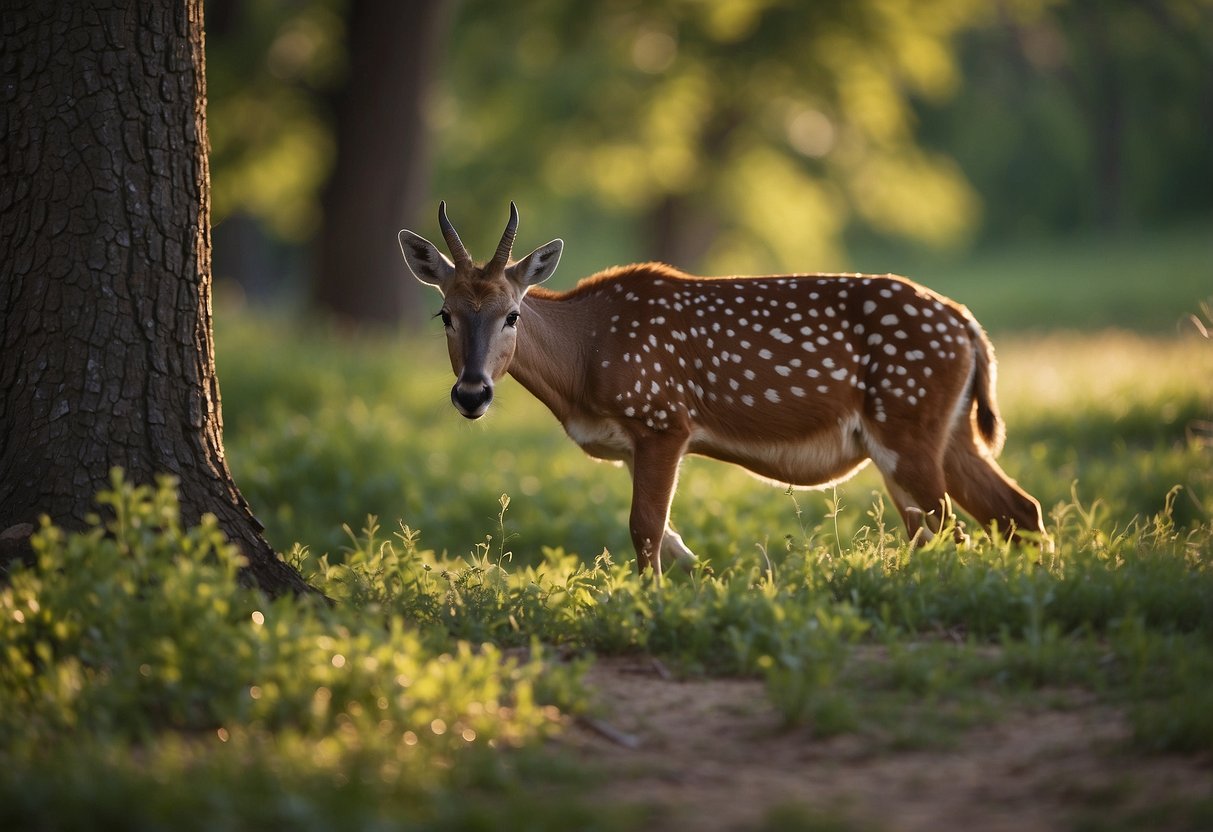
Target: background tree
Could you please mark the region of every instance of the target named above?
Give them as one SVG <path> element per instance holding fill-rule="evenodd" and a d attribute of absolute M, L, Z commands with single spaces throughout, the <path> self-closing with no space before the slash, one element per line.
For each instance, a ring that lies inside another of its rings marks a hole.
<path fill-rule="evenodd" d="M 967 32 L 957 43 L 966 82 L 952 100 L 919 107 L 922 143 L 954 157 L 979 192 L 986 195 L 980 243 L 1079 233 L 1111 233 L 1191 221 L 1213 211 L 1213 158 L 1207 138 L 1213 134 L 1213 4 L 1207 0 L 1154 0 L 1138 3 L 1069 0 L 1065 2 L 1015 4 Z"/>
<path fill-rule="evenodd" d="M 354 46 L 354 5 L 321 0 L 211 1 L 215 8 L 240 7 L 215 39 L 216 212 L 225 217 L 253 217 L 273 242 L 261 272 L 290 273 L 297 295 L 317 284 L 302 250 L 330 249 L 374 224 L 368 219 L 338 231 L 335 211 L 322 220 L 321 193 L 361 193 L 384 229 L 392 212 L 407 226 L 432 221 L 433 204 L 445 197 L 473 249 L 494 244 L 509 200 L 519 200 L 527 227 L 569 240 L 558 285 L 607 265 L 651 256 L 707 273 L 840 267 L 901 268 L 922 249 L 963 251 L 967 245 L 1132 229 L 1153 219 L 1170 223 L 1204 217 L 1213 209 L 1213 161 L 1203 141 L 1212 129 L 1213 2 L 1168 0 L 1135 3 L 1061 0 L 973 3 L 969 0 L 860 0 L 790 3 L 767 0 L 595 0 L 591 2 L 465 0 L 452 8 L 450 27 L 418 23 L 391 31 L 395 51 L 428 54 L 413 76 L 380 60 L 375 70 L 397 109 L 412 109 L 414 91 L 429 100 L 410 123 L 427 134 L 400 143 L 432 148 L 429 165 L 433 186 L 398 184 L 399 206 L 359 185 L 335 159 L 336 132 L 355 128 L 331 106 L 357 71 L 349 57 L 373 50 Z M 398 274 L 380 270 L 379 299 L 404 290 Z M 352 268 L 358 253 L 336 259 L 350 282 L 374 270 Z M 380 185 L 403 176 L 385 162 Z M 400 153 L 415 162 L 428 154 Z"/>
<path fill-rule="evenodd" d="M 404 279 L 396 236 L 428 193 L 430 162 L 424 108 L 438 50 L 438 42 L 446 21 L 446 4 L 437 0 L 352 0 L 347 21 L 348 76 L 340 90 L 335 109 L 336 158 L 323 195 L 324 221 L 318 241 L 317 261 L 312 284 L 312 304 L 340 318 L 364 323 L 395 324 L 408 310 L 415 313 L 421 285 Z"/>
<path fill-rule="evenodd" d="M 44 513 L 66 528 L 82 528 L 95 492 L 107 484 L 113 466 L 124 467 L 130 480 L 148 481 L 161 472 L 179 477 L 183 520 L 192 524 L 209 511 L 248 558 L 247 574 L 267 591 L 306 590 L 303 580 L 271 550 L 231 477 L 224 455 L 219 393 L 212 348 L 209 204 L 202 0 L 80 3 L 4 4 L 0 169 L 0 270 L 0 530 L 25 527 Z"/>

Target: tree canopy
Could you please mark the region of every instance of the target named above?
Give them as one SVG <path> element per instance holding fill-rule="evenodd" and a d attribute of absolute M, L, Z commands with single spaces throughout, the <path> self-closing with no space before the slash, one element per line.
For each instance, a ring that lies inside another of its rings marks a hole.
<path fill-rule="evenodd" d="M 874 239 L 941 247 L 1006 238 L 1138 225 L 1209 214 L 1213 163 L 1202 142 L 1212 129 L 1213 2 L 1100 3 L 1093 0 L 1020 0 L 1013 2 L 862 0 L 798 3 L 769 0 L 604 0 L 588 4 L 533 0 L 510 4 L 469 0 L 455 6 L 435 52 L 440 56 L 419 128 L 429 134 L 432 197 L 413 206 L 400 224 L 432 222 L 433 203 L 443 196 L 473 241 L 492 235 L 510 198 L 524 208 L 523 232 L 573 240 L 561 279 L 569 280 L 610 263 L 653 257 L 710 273 L 845 267 L 850 251 Z M 312 237 L 322 221 L 318 195 L 333 162 L 332 98 L 346 78 L 345 4 L 330 0 L 284 3 L 264 0 L 210 21 L 216 215 L 250 212 L 276 237 L 297 243 Z M 400 32 L 401 49 L 417 48 L 410 32 Z"/>

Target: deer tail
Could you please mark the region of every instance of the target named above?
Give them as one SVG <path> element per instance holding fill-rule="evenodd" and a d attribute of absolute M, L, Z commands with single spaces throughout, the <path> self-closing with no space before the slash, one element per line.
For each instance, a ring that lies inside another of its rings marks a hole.
<path fill-rule="evenodd" d="M 979 434 L 992 456 L 997 456 L 1002 450 L 1006 436 L 1005 425 L 999 413 L 994 392 L 997 375 L 997 364 L 992 345 L 986 333 L 974 319 L 970 318 L 968 324 L 975 352 L 975 368 L 972 379 L 970 394 L 976 409 L 976 425 Z"/>

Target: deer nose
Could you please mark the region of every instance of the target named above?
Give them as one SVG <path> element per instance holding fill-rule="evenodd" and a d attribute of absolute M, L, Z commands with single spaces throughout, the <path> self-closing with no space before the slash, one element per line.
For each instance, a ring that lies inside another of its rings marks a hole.
<path fill-rule="evenodd" d="M 482 376 L 475 376 L 465 377 L 461 376 L 451 391 L 451 400 L 455 407 L 465 418 L 476 419 L 482 416 L 487 410 L 492 401 L 493 395 L 493 384 L 490 378 Z"/>

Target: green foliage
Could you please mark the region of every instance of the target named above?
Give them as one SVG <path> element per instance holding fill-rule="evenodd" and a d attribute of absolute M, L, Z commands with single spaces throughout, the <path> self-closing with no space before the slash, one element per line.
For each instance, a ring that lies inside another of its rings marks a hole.
<path fill-rule="evenodd" d="M 584 706 L 575 668 L 548 664 L 537 644 L 525 657 L 427 632 L 371 602 L 330 607 L 314 600 L 286 598 L 272 602 L 237 582 L 238 555 L 207 517 L 197 529 L 182 529 L 172 481 L 134 488 L 115 473 L 112 490 L 98 496 L 100 511 L 84 533 L 66 533 L 45 522 L 34 538 L 37 567 L 16 570 L 0 593 L 0 816 L 13 828 L 48 822 L 56 828 L 84 827 L 101 813 L 125 828 L 158 827 L 210 828 L 228 821 L 254 828 L 260 821 L 351 828 L 374 825 L 384 807 L 403 817 L 460 824 L 481 811 L 475 800 L 463 808 L 451 790 L 470 786 L 511 791 L 518 759 L 498 753 L 549 736 L 565 710 Z M 569 820 L 560 811 L 539 814 L 555 827 Z M 128 799 L 154 785 L 163 799 Z M 101 791 L 95 771 L 113 772 Z"/>
<path fill-rule="evenodd" d="M 523 204 L 527 226 L 569 239 L 561 282 L 617 262 L 663 256 L 709 272 L 829 268 L 890 239 L 953 249 L 975 236 L 984 242 L 1047 239 L 1077 231 L 1134 229 L 1207 218 L 1210 208 L 1206 83 L 1213 19 L 1205 3 L 1104 4 L 1087 0 L 1037 0 L 998 7 L 962 0 L 932 2 L 771 3 L 767 0 L 559 3 L 543 0 L 506 4 L 478 0 L 457 4 L 435 43 L 412 46 L 434 59 L 426 118 L 417 122 L 434 154 L 434 196 L 408 207 L 402 225 L 430 219 L 437 198 L 458 194 L 457 221 L 481 240 L 499 229 L 507 199 Z M 275 237 L 302 246 L 320 221 L 319 197 L 333 157 L 333 99 L 345 81 L 349 5 L 335 0 L 211 4 L 207 11 L 209 116 L 216 221 L 241 212 L 255 217 Z"/>
<path fill-rule="evenodd" d="M 1213 748 L 1208 680 L 1213 674 L 1213 472 L 1208 434 L 1213 356 L 1208 341 L 1113 334 L 999 338 L 1000 401 L 1012 435 L 1002 462 L 1046 507 L 1052 550 L 976 535 L 962 547 L 947 534 L 911 552 L 871 473 L 824 494 L 783 493 L 719 463 L 690 459 L 683 468 L 673 519 L 707 565 L 656 585 L 636 575 L 626 534 L 627 472 L 589 462 L 525 393 L 505 383 L 488 423 L 466 424 L 449 411 L 447 362 L 437 339 L 346 340 L 335 334 L 224 315 L 218 341 L 230 463 L 277 545 L 334 604 L 286 597 L 272 602 L 237 581 L 239 557 L 209 520 L 183 529 L 170 481 L 137 488 L 117 477 L 86 531 L 69 534 L 46 523 L 36 534 L 36 566 L 16 569 L 0 592 L 0 827 L 253 828 L 501 827 L 634 828 L 641 810 L 605 811 L 587 798 L 586 775 L 543 745 L 574 716 L 598 707 L 581 672 L 598 655 L 650 654 L 679 675 L 739 675 L 760 679 L 783 729 L 817 737 L 854 732 L 877 751 L 946 747 L 967 730 L 1016 709 L 1067 707 L 1074 697 L 1096 700 L 1126 715 L 1135 752 L 1208 754 Z M 837 826 L 843 818 L 790 808 L 771 813 L 769 824 Z M 1200 805 L 1175 810 L 1201 818 Z"/>
<path fill-rule="evenodd" d="M 257 218 L 277 237 L 297 243 L 305 242 L 320 224 L 320 191 L 329 172 L 333 151 L 331 116 L 325 98 L 341 83 L 345 64 L 343 3 L 326 0 L 286 4 L 269 0 L 245 3 L 207 4 L 207 65 L 208 121 L 212 170 L 212 196 L 216 222 L 240 211 Z"/>
<path fill-rule="evenodd" d="M 439 112 L 439 187 L 471 195 L 474 225 L 497 223 L 494 207 L 507 192 L 548 212 L 539 221 L 566 215 L 564 208 L 593 201 L 604 215 L 621 215 L 644 229 L 668 219 L 657 248 L 645 247 L 645 234 L 631 234 L 622 247 L 633 258 L 662 257 L 717 273 L 826 266 L 841 263 L 840 234 L 851 221 L 862 221 L 884 233 L 940 244 L 965 237 L 978 213 L 976 196 L 948 157 L 922 150 L 914 141 L 913 99 L 944 99 L 959 83 L 950 41 L 982 16 L 971 2 L 940 2 L 924 15 L 908 4 L 864 2 L 841 4 L 705 3 L 590 4 L 573 8 L 540 0 L 520 7 L 481 2 L 467 4 L 455 21 Z"/>
<path fill-rule="evenodd" d="M 658 654 L 688 673 L 761 674 L 771 701 L 789 725 L 806 724 L 823 737 L 873 723 L 897 744 L 923 742 L 903 720 L 908 696 L 944 707 L 918 729 L 938 734 L 970 723 L 965 713 L 986 713 L 968 692 L 974 685 L 993 686 L 1007 695 L 1050 687 L 1084 686 L 1130 704 L 1140 743 L 1154 748 L 1191 749 L 1211 747 L 1200 682 L 1213 656 L 1213 526 L 1178 529 L 1167 510 L 1110 535 L 1099 526 L 1096 514 L 1077 504 L 1053 518 L 1057 549 L 1050 554 L 984 537 L 962 548 L 943 536 L 911 553 L 905 543 L 866 527 L 838 553 L 821 526 L 807 542 L 774 559 L 754 557 L 713 575 L 699 570 L 655 586 L 602 555 L 592 566 L 549 548 L 541 565 L 512 568 L 503 550 L 486 543 L 466 559 L 449 560 L 419 548 L 418 533 L 405 527 L 392 538 L 382 538 L 372 518 L 340 565 L 321 557 L 312 568 L 319 584 L 341 589 L 340 598 L 371 600 L 420 625 L 463 637 L 513 646 L 534 638 L 575 651 Z M 963 648 L 923 652 L 916 641 L 943 632 L 961 641 Z M 875 660 L 855 648 L 874 634 L 890 653 Z M 1175 703 L 1196 696 L 1190 708 Z"/>

